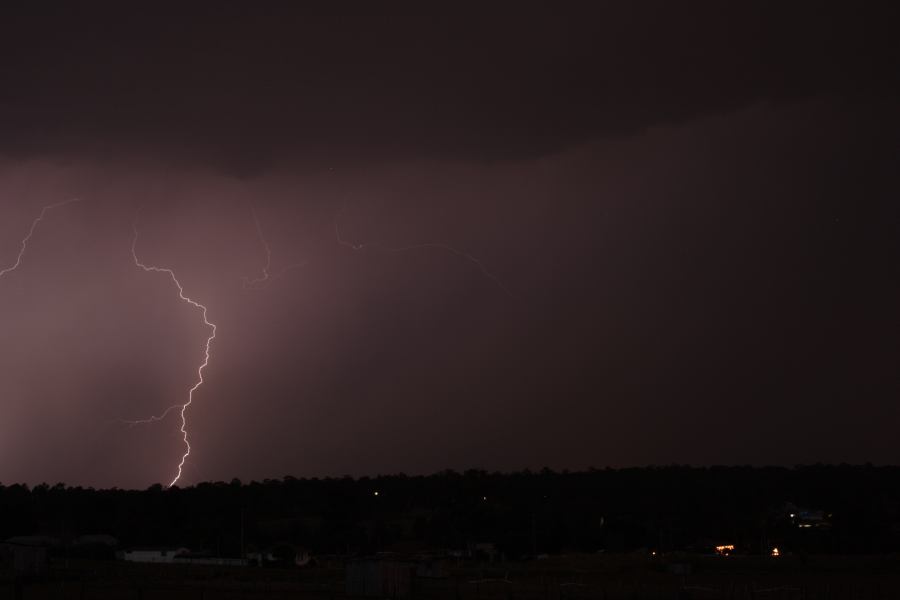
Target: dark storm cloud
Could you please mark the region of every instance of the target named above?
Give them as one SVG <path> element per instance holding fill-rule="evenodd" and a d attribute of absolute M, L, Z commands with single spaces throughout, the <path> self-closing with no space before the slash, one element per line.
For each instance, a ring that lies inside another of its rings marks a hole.
<path fill-rule="evenodd" d="M 439 15 L 366 8 L 346 14 L 302 10 L 285 4 L 217 3 L 206 8 L 107 5 L 3 8 L 0 32 L 0 267 L 16 256 L 24 232 L 42 206 L 74 196 L 84 200 L 50 214 L 33 239 L 21 268 L 0 280 L 0 479 L 136 486 L 170 480 L 183 448 L 176 421 L 130 428 L 121 421 L 156 414 L 183 399 L 194 380 L 208 330 L 166 277 L 138 270 L 131 257 L 132 220 L 140 214 L 139 256 L 148 264 L 171 267 L 219 328 L 205 382 L 189 412 L 192 448 L 186 480 L 482 468 L 499 469 L 672 463 L 896 462 L 898 317 L 898 115 L 892 5 L 868 3 L 851 11 L 815 3 L 621 3 L 594 4 L 568 13 L 515 7 Z M 272 251 L 271 273 L 303 263 L 267 287 L 247 291 L 241 281 L 262 275 L 266 256 L 250 208 L 254 206 Z M 439 243 L 478 258 L 516 297 L 512 299 L 474 264 Z"/>
<path fill-rule="evenodd" d="M 171 478 L 182 448 L 175 421 L 131 429 L 119 420 L 148 416 L 182 400 L 193 380 L 206 333 L 196 311 L 178 301 L 171 281 L 136 270 L 129 253 L 133 204 L 143 206 L 139 252 L 148 263 L 174 267 L 190 295 L 206 303 L 219 330 L 206 380 L 189 415 L 193 451 L 185 482 L 213 479 L 459 469 L 565 468 L 656 463 L 896 462 L 897 335 L 898 277 L 896 142 L 900 128 L 894 106 L 824 98 L 774 107 L 765 105 L 593 144 L 539 159 L 480 164 L 427 160 L 392 161 L 342 170 L 324 180 L 274 170 L 252 179 L 104 163 L 62 166 L 36 162 L 0 170 L 0 256 L 11 256 L 37 205 L 76 193 L 88 200 L 47 220 L 20 271 L 0 284 L 3 343 L 0 347 L 0 392 L 5 412 L 0 428 L 0 474 L 4 479 L 141 486 Z M 334 217 L 347 240 L 401 247 L 437 240 L 477 255 L 517 295 L 514 302 L 470 264 L 449 253 L 353 251 L 334 238 Z M 273 249 L 273 271 L 302 260 L 306 265 L 261 290 L 242 290 L 241 278 L 258 276 L 265 261 L 247 205 L 254 203 Z"/>
<path fill-rule="evenodd" d="M 287 3 L 268 3 L 264 8 L 221 2 L 198 6 L 108 3 L 55 7 L 33 4 L 5 7 L 0 22 L 0 151 L 13 156 L 66 155 L 118 156 L 137 153 L 188 162 L 213 163 L 237 173 L 251 173 L 272 162 L 298 156 L 309 164 L 427 156 L 484 160 L 537 156 L 593 139 L 766 101 L 825 93 L 893 92 L 898 63 L 890 43 L 896 10 L 889 4 L 869 3 L 851 10 L 831 3 L 735 2 L 608 2 L 564 9 L 518 4 L 439 13 L 360 5 L 353 10 L 310 10 Z"/>

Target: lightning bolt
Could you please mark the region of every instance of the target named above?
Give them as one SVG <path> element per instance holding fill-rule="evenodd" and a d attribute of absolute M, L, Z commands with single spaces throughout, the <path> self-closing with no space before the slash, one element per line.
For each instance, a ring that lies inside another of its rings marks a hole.
<path fill-rule="evenodd" d="M 14 263 L 10 266 L 0 270 L 0 278 L 13 271 L 17 270 L 21 264 L 27 249 L 28 243 L 35 233 L 39 225 L 50 211 L 56 208 L 76 202 L 81 200 L 77 198 L 73 198 L 67 200 L 48 205 L 43 207 L 39 215 L 33 220 L 30 228 L 26 236 L 22 239 L 19 252 Z"/>
<path fill-rule="evenodd" d="M 288 272 L 306 265 L 306 261 L 290 264 L 273 274 L 270 272 L 272 260 L 272 249 L 264 233 L 255 208 L 251 204 L 251 210 L 253 217 L 257 234 L 266 256 L 266 263 L 262 270 L 262 277 L 254 278 L 243 277 L 243 289 L 261 289 L 266 287 L 270 281 L 273 281 L 283 276 Z"/>
<path fill-rule="evenodd" d="M 121 419 L 118 422 L 132 426 L 144 424 L 150 424 L 164 420 L 168 415 L 171 412 L 182 407 L 179 403 L 168 407 L 161 414 L 142 419 L 130 420 Z"/>
<path fill-rule="evenodd" d="M 210 362 L 210 350 L 212 342 L 216 338 L 217 326 L 209 321 L 207 307 L 185 295 L 183 287 L 172 269 L 154 266 L 149 266 L 141 262 L 137 254 L 138 231 L 137 225 L 133 223 L 132 255 L 135 265 L 146 272 L 161 273 L 168 275 L 177 288 L 179 298 L 184 302 L 200 310 L 204 325 L 210 328 L 210 334 L 205 342 L 204 358 L 197 370 L 197 380 L 188 392 L 188 398 L 185 403 L 171 406 L 158 416 L 152 416 L 146 419 L 127 422 L 133 425 L 160 421 L 173 411 L 180 409 L 181 423 L 180 429 L 185 447 L 185 451 L 177 467 L 177 474 L 167 487 L 173 487 L 181 477 L 186 462 L 191 452 L 187 428 L 186 412 L 193 402 L 193 393 L 204 384 L 203 372 Z"/>
<path fill-rule="evenodd" d="M 469 253 L 460 250 L 452 246 L 443 243 L 431 242 L 398 247 L 390 247 L 377 243 L 354 243 L 344 239 L 341 236 L 337 219 L 334 220 L 335 237 L 338 243 L 355 251 L 362 251 L 370 248 L 389 253 L 401 253 L 409 251 L 428 249 L 437 249 L 454 255 L 475 265 L 482 274 L 491 281 L 513 300 L 520 300 L 493 272 L 492 273 L 481 260 Z"/>

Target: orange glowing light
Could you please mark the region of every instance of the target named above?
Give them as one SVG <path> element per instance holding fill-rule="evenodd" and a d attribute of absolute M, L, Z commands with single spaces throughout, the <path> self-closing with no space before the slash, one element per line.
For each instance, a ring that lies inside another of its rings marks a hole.
<path fill-rule="evenodd" d="M 717 545 L 715 548 L 716 553 L 719 555 L 726 556 L 731 554 L 735 550 L 735 546 L 732 544 L 725 545 Z"/>

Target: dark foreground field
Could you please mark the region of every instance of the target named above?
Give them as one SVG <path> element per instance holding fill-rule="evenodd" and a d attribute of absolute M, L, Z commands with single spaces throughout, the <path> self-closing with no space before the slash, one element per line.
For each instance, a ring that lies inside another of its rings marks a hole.
<path fill-rule="evenodd" d="M 839 557 L 835 556 L 762 558 L 612 555 L 574 555 L 527 562 L 507 563 L 481 567 L 462 565 L 450 569 L 448 578 L 416 578 L 409 598 L 431 600 L 552 600 L 757 599 L 900 599 L 900 556 Z M 145 600 L 179 599 L 206 600 L 281 598 L 332 600 L 346 597 L 344 568 L 280 569 L 237 568 L 133 564 L 107 561 L 55 562 L 50 576 L 44 580 L 15 582 L 6 578 L 0 586 L 0 598 L 21 599 L 71 599 L 98 600 L 125 598 Z M 689 574 L 671 572 L 690 568 Z"/>

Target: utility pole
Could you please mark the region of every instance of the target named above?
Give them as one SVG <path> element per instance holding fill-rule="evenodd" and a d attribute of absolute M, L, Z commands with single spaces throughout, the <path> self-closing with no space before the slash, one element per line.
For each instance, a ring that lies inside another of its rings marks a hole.
<path fill-rule="evenodd" d="M 532 537 L 532 556 L 535 560 L 537 556 L 537 542 L 536 519 L 536 512 L 534 509 L 532 512 Z"/>
<path fill-rule="evenodd" d="M 244 535 L 245 531 L 244 524 L 244 513 L 245 507 L 242 505 L 240 513 L 240 559 L 245 559 Z"/>

